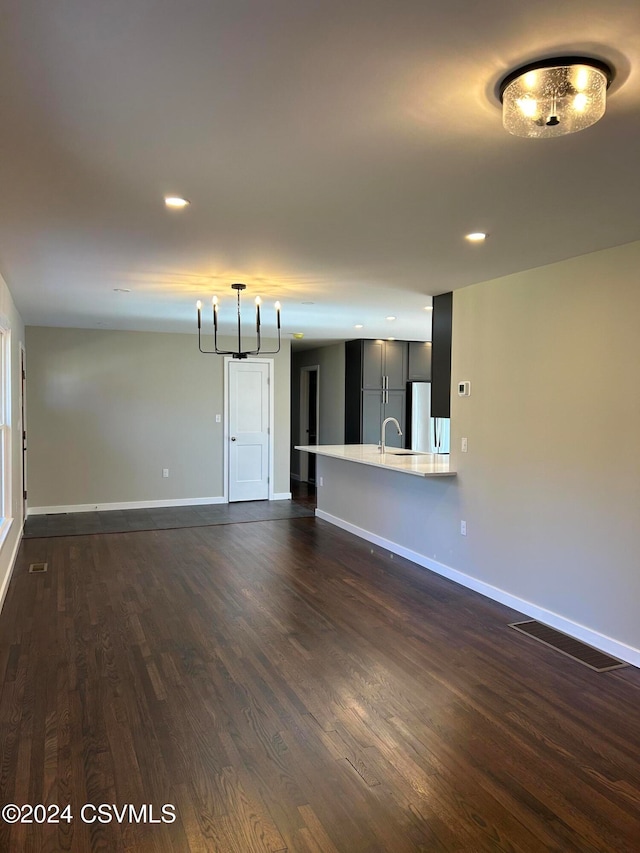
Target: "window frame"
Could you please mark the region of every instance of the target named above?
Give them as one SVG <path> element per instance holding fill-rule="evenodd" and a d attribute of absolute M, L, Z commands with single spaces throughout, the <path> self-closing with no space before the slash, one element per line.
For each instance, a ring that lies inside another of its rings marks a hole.
<path fill-rule="evenodd" d="M 5 541 L 13 520 L 12 511 L 12 439 L 11 422 L 12 418 L 11 369 L 11 327 L 6 317 L 0 315 L 0 549 Z"/>

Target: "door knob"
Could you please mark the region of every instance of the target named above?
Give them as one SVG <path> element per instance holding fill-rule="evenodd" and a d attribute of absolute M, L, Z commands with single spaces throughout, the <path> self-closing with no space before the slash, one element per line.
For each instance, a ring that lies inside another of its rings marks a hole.
<path fill-rule="evenodd" d="M 236 441 L 236 437 L 234 436 L 232 436 L 231 439 L 231 441 L 235 442 Z"/>

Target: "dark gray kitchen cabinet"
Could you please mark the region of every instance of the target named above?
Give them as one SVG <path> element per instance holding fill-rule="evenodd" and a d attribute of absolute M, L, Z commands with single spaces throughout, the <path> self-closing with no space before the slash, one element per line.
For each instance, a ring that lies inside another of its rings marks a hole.
<path fill-rule="evenodd" d="M 386 417 L 395 417 L 399 422 L 404 434 L 405 412 L 405 392 L 398 390 L 381 391 L 372 389 L 364 389 L 362 393 L 362 436 L 361 443 L 367 444 L 376 444 L 380 443 L 382 423 Z M 404 436 L 398 436 L 396 428 L 391 423 L 386 430 L 386 445 L 392 447 L 403 447 Z M 346 443 L 360 443 L 360 442 L 348 442 Z"/>
<path fill-rule="evenodd" d="M 433 297 L 432 364 L 431 405 L 431 416 L 439 418 L 450 418 L 451 377 L 452 335 L 452 292 L 447 292 Z"/>
<path fill-rule="evenodd" d="M 407 380 L 408 362 L 408 342 L 402 341 L 363 340 L 359 342 L 362 347 L 362 388 L 404 389 Z"/>
<path fill-rule="evenodd" d="M 357 443 L 376 444 L 380 441 L 382 423 L 386 417 L 396 417 L 405 433 L 405 409 L 406 383 L 408 375 L 408 341 L 354 340 L 345 343 L 346 362 L 345 367 L 345 442 L 349 444 Z M 397 435 L 396 429 L 392 425 L 387 428 L 388 446 L 402 447 L 404 438 Z"/>
<path fill-rule="evenodd" d="M 409 347 L 408 358 L 408 381 L 431 381 L 432 377 L 432 346 L 431 342 L 411 341 L 408 346 Z"/>

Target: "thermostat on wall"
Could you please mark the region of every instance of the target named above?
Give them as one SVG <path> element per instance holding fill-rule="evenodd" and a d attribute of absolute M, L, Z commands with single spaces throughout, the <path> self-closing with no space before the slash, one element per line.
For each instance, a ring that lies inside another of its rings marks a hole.
<path fill-rule="evenodd" d="M 470 381 L 464 381 L 458 383 L 458 395 L 462 397 L 466 397 L 470 396 L 471 391 L 470 386 Z"/>

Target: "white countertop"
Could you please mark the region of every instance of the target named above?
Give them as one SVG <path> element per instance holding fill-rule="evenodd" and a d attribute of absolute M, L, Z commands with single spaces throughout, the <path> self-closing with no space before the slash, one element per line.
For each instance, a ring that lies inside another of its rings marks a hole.
<path fill-rule="evenodd" d="M 352 462 L 383 468 L 422 477 L 455 476 L 456 472 L 450 469 L 449 462 L 449 455 L 443 454 L 433 454 L 402 450 L 398 448 L 388 448 L 384 454 L 380 453 L 377 445 L 358 445 L 328 445 L 296 446 L 295 449 Z"/>

